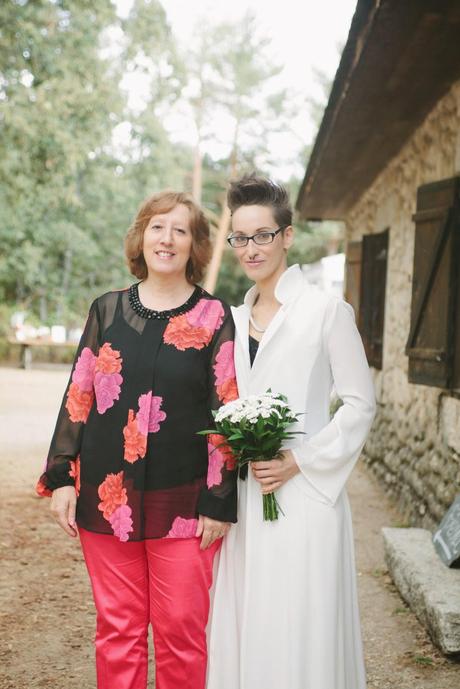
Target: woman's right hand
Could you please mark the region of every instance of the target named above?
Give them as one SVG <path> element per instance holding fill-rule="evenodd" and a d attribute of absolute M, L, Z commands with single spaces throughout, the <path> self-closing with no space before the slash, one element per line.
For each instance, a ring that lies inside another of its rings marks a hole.
<path fill-rule="evenodd" d="M 77 537 L 75 517 L 76 509 L 76 492 L 74 486 L 65 486 L 53 490 L 50 509 L 56 521 L 67 534 L 72 537 Z"/>

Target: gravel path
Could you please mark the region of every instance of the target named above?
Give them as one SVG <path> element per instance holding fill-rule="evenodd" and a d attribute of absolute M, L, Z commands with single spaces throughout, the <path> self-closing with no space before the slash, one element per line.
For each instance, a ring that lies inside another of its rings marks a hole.
<path fill-rule="evenodd" d="M 0 649 L 0 689 L 96 689 L 92 643 L 95 619 L 87 575 L 77 542 L 69 538 L 52 523 L 48 510 L 49 501 L 35 497 L 33 487 L 45 455 L 69 370 L 44 369 L 27 371 L 0 367 L 0 448 L 2 524 L 0 539 L 2 566 L 0 573 L 0 633 L 3 643 Z M 460 685 L 460 663 L 446 660 L 433 646 L 413 615 L 398 596 L 385 569 L 380 531 L 382 525 L 398 526 L 402 521 L 373 480 L 361 466 L 354 471 L 349 487 L 354 518 L 361 607 L 369 689 L 457 689 Z"/>

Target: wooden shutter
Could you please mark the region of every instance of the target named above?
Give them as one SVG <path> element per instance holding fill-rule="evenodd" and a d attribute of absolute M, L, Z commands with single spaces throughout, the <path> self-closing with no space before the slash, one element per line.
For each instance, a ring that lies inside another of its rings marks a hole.
<path fill-rule="evenodd" d="M 347 243 L 345 269 L 345 300 L 353 306 L 355 313 L 357 324 L 359 319 L 360 303 L 361 275 L 362 253 L 362 241 L 352 241 Z"/>
<path fill-rule="evenodd" d="M 409 357 L 409 382 L 447 388 L 454 384 L 455 332 L 458 327 L 458 299 L 460 192 L 460 176 L 421 186 L 417 192 L 417 208 L 413 218 L 416 222 L 412 290 L 411 325 L 406 350 Z"/>
<path fill-rule="evenodd" d="M 369 364 L 378 369 L 382 368 L 383 337 L 385 309 L 385 299 L 389 230 L 380 233 L 363 236 L 362 245 L 362 261 L 359 318 L 358 322 Z"/>
<path fill-rule="evenodd" d="M 460 223 L 458 220 L 453 239 L 453 262 L 451 286 L 454 302 L 452 309 L 454 313 L 453 338 L 453 373 L 450 387 L 460 393 Z"/>

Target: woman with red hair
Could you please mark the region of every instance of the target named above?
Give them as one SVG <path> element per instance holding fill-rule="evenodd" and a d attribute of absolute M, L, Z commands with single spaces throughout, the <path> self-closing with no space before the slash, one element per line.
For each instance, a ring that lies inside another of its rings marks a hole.
<path fill-rule="evenodd" d="M 68 536 L 79 536 L 90 577 L 97 611 L 96 654 L 98 689 L 147 689 L 147 635 L 150 622 L 154 632 L 157 689 L 204 689 L 207 658 L 206 635 L 213 559 L 231 522 L 236 521 L 236 477 L 232 457 L 217 450 L 197 433 L 212 423 L 211 411 L 237 396 L 233 362 L 233 323 L 228 307 L 198 286 L 210 256 L 209 226 L 203 212 L 186 193 L 163 192 L 146 199 L 126 237 L 125 251 L 131 272 L 140 280 L 125 290 L 109 292 L 93 301 L 57 422 L 45 470 L 38 484 L 38 493 L 52 496 L 51 511 Z"/>

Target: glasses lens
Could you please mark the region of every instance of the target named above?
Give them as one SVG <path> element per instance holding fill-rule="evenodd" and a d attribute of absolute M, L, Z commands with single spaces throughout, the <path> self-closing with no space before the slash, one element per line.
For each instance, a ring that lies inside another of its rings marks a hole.
<path fill-rule="evenodd" d="M 254 240 L 256 243 L 261 245 L 271 243 L 273 240 L 273 233 L 267 232 L 260 232 L 254 236 Z"/>
<path fill-rule="evenodd" d="M 244 236 L 233 236 L 229 238 L 229 242 L 233 248 L 240 248 L 246 246 L 248 242 L 248 238 Z"/>

